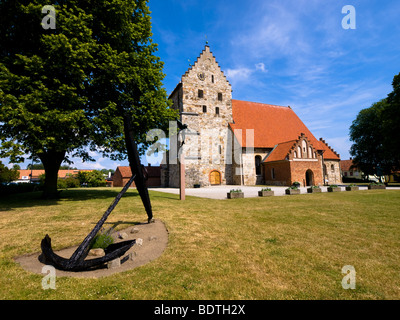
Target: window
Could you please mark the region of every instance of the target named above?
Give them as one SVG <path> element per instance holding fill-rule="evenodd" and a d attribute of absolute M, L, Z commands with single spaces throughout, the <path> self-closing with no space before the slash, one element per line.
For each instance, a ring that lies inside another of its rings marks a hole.
<path fill-rule="evenodd" d="M 334 172 L 335 170 L 335 168 L 333 164 L 331 166 L 331 172 Z"/>
<path fill-rule="evenodd" d="M 297 151 L 294 151 L 294 158 L 297 158 Z"/>
<path fill-rule="evenodd" d="M 261 156 L 256 156 L 255 159 L 255 165 L 256 171 L 256 175 L 261 175 Z"/>
<path fill-rule="evenodd" d="M 219 115 L 219 107 L 216 107 L 215 111 L 216 115 Z"/>
<path fill-rule="evenodd" d="M 203 105 L 203 113 L 206 113 L 207 111 L 207 106 L 205 105 Z"/>
<path fill-rule="evenodd" d="M 219 149 L 219 153 L 221 156 L 222 152 L 222 149 L 220 144 L 218 148 Z"/>
<path fill-rule="evenodd" d="M 218 101 L 222 101 L 223 99 L 222 93 L 218 93 Z"/>
<path fill-rule="evenodd" d="M 299 145 L 298 148 L 297 155 L 300 159 L 302 156 L 301 152 L 301 148 Z"/>
<path fill-rule="evenodd" d="M 305 140 L 302 140 L 302 146 L 303 154 L 303 158 L 307 158 L 307 144 Z"/>
<path fill-rule="evenodd" d="M 275 179 L 275 172 L 274 168 L 271 168 L 271 178 L 274 179 Z"/>
<path fill-rule="evenodd" d="M 204 97 L 204 93 L 202 89 L 201 91 L 199 88 L 198 93 L 198 98 L 203 98 Z"/>
<path fill-rule="evenodd" d="M 214 82 L 214 75 L 211 75 L 211 80 L 213 84 Z"/>

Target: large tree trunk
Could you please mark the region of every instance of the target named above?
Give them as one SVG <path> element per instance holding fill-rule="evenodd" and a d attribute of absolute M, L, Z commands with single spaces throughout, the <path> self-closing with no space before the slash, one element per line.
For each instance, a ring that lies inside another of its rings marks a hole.
<path fill-rule="evenodd" d="M 45 180 L 43 192 L 42 197 L 46 199 L 52 199 L 56 198 L 60 195 L 57 191 L 57 187 L 58 173 L 60 166 L 63 161 L 65 157 L 65 151 L 60 152 L 52 151 L 51 150 L 44 153 L 38 154 L 39 157 L 44 167 L 45 171 Z"/>

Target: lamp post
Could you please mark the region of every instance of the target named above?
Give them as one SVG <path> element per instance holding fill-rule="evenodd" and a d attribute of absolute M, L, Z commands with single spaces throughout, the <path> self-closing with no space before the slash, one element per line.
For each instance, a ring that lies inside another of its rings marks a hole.
<path fill-rule="evenodd" d="M 178 152 L 179 172 L 179 178 L 180 200 L 185 200 L 185 171 L 184 156 L 182 150 L 182 148 L 185 142 L 185 131 L 183 130 L 187 129 L 187 125 L 181 123 L 178 119 L 177 123 L 178 129 Z M 181 134 L 181 143 L 179 140 L 179 134 Z"/>

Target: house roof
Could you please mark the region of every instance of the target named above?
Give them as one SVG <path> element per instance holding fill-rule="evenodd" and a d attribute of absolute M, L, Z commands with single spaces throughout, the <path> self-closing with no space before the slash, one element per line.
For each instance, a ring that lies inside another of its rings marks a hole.
<path fill-rule="evenodd" d="M 277 145 L 271 152 L 265 160 L 264 162 L 270 162 L 284 160 L 289 153 L 292 148 L 296 144 L 297 140 L 293 140 L 285 142 L 284 142 Z"/>
<path fill-rule="evenodd" d="M 148 166 L 144 168 L 146 168 L 148 175 L 148 177 L 159 177 L 161 174 L 161 167 L 159 166 Z M 125 178 L 130 178 L 132 175 L 131 168 L 128 166 L 118 166 L 117 169 L 118 170 L 120 171 L 122 177 Z"/>
<path fill-rule="evenodd" d="M 246 130 L 254 129 L 254 148 L 273 148 L 281 143 L 296 140 L 303 133 L 307 138 L 316 150 L 320 150 L 324 151 L 324 158 L 339 160 L 339 155 L 322 140 L 317 140 L 305 125 L 290 107 L 281 106 L 259 103 L 237 100 L 232 99 L 232 106 L 233 123 L 229 124 L 232 130 L 238 129 L 242 129 L 242 141 L 240 141 L 240 137 L 236 132 L 235 134 L 242 146 L 246 148 Z"/>
<path fill-rule="evenodd" d="M 352 164 L 353 166 L 354 164 L 352 159 L 348 160 L 341 160 L 340 165 L 341 170 L 344 171 L 357 170 L 357 168 L 351 168 Z"/>
<path fill-rule="evenodd" d="M 32 173 L 32 179 L 37 179 L 43 174 L 45 174 L 45 170 L 37 169 L 32 170 L 28 169 L 24 169 L 22 170 L 18 170 L 19 172 L 19 179 L 22 180 L 22 177 L 30 177 L 31 173 Z M 94 170 L 79 170 L 71 169 L 69 170 L 59 170 L 58 173 L 58 177 L 61 178 L 66 178 L 67 176 L 74 175 L 72 176 L 79 174 L 77 173 L 81 171 L 86 172 L 90 172 Z"/>

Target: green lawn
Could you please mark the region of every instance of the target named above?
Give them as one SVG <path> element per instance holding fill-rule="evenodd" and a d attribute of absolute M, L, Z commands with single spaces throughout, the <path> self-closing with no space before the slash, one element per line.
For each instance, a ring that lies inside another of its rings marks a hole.
<path fill-rule="evenodd" d="M 43 290 L 41 286 L 42 276 L 24 271 L 12 258 L 18 255 L 40 251 L 40 241 L 47 232 L 52 238 L 55 249 L 79 244 L 102 215 L 118 192 L 116 188 L 67 190 L 62 192 L 63 199 L 56 201 L 37 200 L 38 193 L 16 195 L 0 199 L 0 299 L 368 299 L 400 299 L 400 190 L 377 190 L 350 192 L 311 194 L 262 198 L 249 198 L 233 200 L 214 200 L 189 197 L 182 203 L 176 195 L 150 192 L 155 218 L 165 221 L 169 231 L 169 246 L 161 257 L 142 267 L 100 279 L 87 279 L 60 277 L 56 280 L 56 290 Z M 124 228 L 135 222 L 146 220 L 146 215 L 136 190 L 129 190 L 106 222 Z M 343 276 L 341 270 L 344 265 L 353 265 L 356 271 L 356 290 L 343 290 L 341 283 Z"/>

